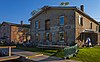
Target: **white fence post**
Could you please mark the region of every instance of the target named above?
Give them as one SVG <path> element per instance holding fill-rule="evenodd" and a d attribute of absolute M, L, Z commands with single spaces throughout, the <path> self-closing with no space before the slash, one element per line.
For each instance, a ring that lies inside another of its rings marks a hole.
<path fill-rule="evenodd" d="M 9 47 L 9 56 L 11 56 L 11 47 Z"/>

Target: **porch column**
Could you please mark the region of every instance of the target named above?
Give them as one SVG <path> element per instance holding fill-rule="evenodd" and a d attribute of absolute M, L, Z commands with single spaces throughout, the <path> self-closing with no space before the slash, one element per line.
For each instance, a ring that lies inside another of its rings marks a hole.
<path fill-rule="evenodd" d="M 85 42 L 85 36 L 82 32 L 83 38 L 83 45 Z"/>
<path fill-rule="evenodd" d="M 11 47 L 7 47 L 9 48 L 9 56 L 11 56 Z"/>

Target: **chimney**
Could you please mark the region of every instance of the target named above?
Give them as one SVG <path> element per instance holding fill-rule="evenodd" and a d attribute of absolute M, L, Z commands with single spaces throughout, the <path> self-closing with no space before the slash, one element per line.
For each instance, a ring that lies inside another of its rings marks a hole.
<path fill-rule="evenodd" d="M 23 21 L 20 21 L 21 27 L 23 25 Z"/>
<path fill-rule="evenodd" d="M 81 11 L 85 12 L 84 11 L 84 5 L 81 5 L 80 7 Z"/>

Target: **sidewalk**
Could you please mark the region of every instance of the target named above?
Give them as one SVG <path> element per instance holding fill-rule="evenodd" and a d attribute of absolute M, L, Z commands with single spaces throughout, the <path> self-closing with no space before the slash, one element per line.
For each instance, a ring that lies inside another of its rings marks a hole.
<path fill-rule="evenodd" d="M 25 58 L 29 58 L 39 56 L 44 55 L 36 52 L 33 52 L 27 51 L 16 49 L 12 49 L 12 54 L 13 54 L 25 57 Z"/>
<path fill-rule="evenodd" d="M 13 48 L 12 53 L 20 56 L 26 57 L 26 59 L 35 61 L 36 62 L 78 62 L 80 61 L 68 60 L 64 60 L 64 59 L 51 56 L 44 55 L 36 52 L 23 51 L 23 50 L 14 49 Z"/>

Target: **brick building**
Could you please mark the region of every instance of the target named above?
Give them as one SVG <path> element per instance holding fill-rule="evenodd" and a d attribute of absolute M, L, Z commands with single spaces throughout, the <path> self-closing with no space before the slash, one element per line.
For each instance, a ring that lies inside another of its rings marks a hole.
<path fill-rule="evenodd" d="M 82 5 L 81 4 L 80 9 L 75 6 L 43 6 L 45 7 L 41 8 L 41 11 L 40 11 L 33 16 L 28 20 L 30 20 L 31 30 L 31 41 L 32 41 L 37 44 L 55 45 L 74 45 L 75 43 L 79 43 L 80 41 L 84 44 L 86 40 L 87 37 L 90 37 L 92 42 L 93 45 L 94 43 L 94 45 L 98 43 L 99 43 L 100 39 L 99 30 L 99 23 L 92 18 L 84 12 L 84 6 Z"/>
<path fill-rule="evenodd" d="M 99 33 L 100 31 L 100 26 L 99 27 Z M 98 23 L 100 24 L 100 22 Z"/>
<path fill-rule="evenodd" d="M 0 29 L 0 41 L 5 41 L 9 43 L 9 42 L 22 43 L 24 42 L 22 41 L 26 41 L 30 40 L 30 34 L 29 36 L 30 32 L 30 25 L 28 24 L 23 24 L 22 20 L 21 23 L 22 24 L 17 24 L 13 23 L 5 22 L 2 23 Z"/>

